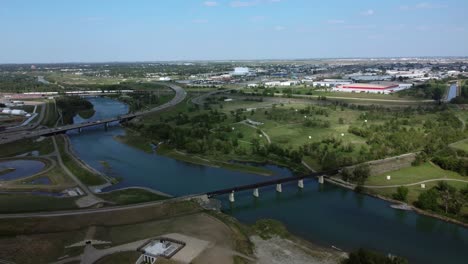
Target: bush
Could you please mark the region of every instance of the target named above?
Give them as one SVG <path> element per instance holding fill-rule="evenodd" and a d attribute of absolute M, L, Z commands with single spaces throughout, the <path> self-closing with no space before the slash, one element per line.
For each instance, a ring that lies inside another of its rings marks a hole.
<path fill-rule="evenodd" d="M 394 256 L 386 256 L 380 253 L 361 248 L 356 251 L 350 253 L 349 258 L 342 261 L 341 264 L 406 264 L 409 262 L 405 259 L 400 257 Z"/>
<path fill-rule="evenodd" d="M 397 192 L 392 195 L 393 198 L 397 200 L 405 202 L 407 201 L 407 197 L 409 190 L 408 188 L 404 186 L 401 186 L 397 188 Z"/>
<path fill-rule="evenodd" d="M 416 206 L 424 210 L 428 210 L 437 211 L 438 209 L 438 202 L 437 204 L 438 195 L 437 191 L 433 189 L 432 189 L 425 191 L 420 194 L 417 201 L 415 203 Z"/>

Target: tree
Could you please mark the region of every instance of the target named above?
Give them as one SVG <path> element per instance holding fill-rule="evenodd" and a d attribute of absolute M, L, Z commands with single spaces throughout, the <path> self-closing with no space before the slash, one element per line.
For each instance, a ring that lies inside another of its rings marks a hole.
<path fill-rule="evenodd" d="M 437 201 L 438 195 L 437 191 L 435 189 L 431 189 L 421 193 L 418 197 L 418 199 L 415 204 L 416 204 L 416 206 L 424 210 L 430 210 L 435 211 L 439 208 L 438 207 Z"/>
<path fill-rule="evenodd" d="M 454 197 L 456 193 L 456 189 L 448 184 L 448 183 L 444 181 L 440 181 L 435 188 L 439 194 L 443 202 L 445 213 L 448 213 L 449 209 L 449 205 Z"/>
<path fill-rule="evenodd" d="M 434 88 L 432 92 L 433 94 L 433 99 L 438 102 L 439 106 L 441 104 L 441 100 L 443 95 L 443 89 L 439 86 L 438 86 Z"/>
<path fill-rule="evenodd" d="M 365 181 L 370 175 L 370 169 L 369 165 L 365 164 L 362 164 L 355 167 L 353 173 L 353 180 L 357 182 L 359 184 L 363 184 Z"/>
<path fill-rule="evenodd" d="M 372 251 L 365 249 L 361 248 L 356 251 L 350 253 L 349 258 L 342 261 L 341 264 L 406 264 L 409 262 L 405 259 L 397 256 L 386 256 L 377 252 Z"/>
<path fill-rule="evenodd" d="M 393 194 L 392 197 L 397 200 L 406 202 L 407 200 L 407 196 L 409 191 L 407 187 L 403 186 L 399 186 L 401 187 L 398 187 L 396 193 Z"/>

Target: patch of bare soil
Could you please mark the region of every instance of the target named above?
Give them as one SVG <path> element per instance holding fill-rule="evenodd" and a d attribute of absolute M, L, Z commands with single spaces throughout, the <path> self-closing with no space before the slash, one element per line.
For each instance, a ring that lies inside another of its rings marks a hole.
<path fill-rule="evenodd" d="M 264 240 L 258 236 L 253 236 L 249 238 L 255 245 L 255 255 L 258 260 L 257 264 L 337 264 L 345 255 L 345 253 L 335 252 L 318 248 L 312 248 L 287 239 L 285 239 L 278 237 L 274 237 L 270 239 Z"/>

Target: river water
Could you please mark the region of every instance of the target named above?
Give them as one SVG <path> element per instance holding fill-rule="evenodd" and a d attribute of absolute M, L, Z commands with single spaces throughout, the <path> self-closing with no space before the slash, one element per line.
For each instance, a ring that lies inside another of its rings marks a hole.
<path fill-rule="evenodd" d="M 45 168 L 45 163 L 37 160 L 10 160 L 8 161 L 0 161 L 0 172 L 2 168 L 10 168 L 14 169 L 13 171 L 0 175 L 0 181 L 4 181 L 20 179 L 26 177 L 33 175 L 39 172 Z"/>
<path fill-rule="evenodd" d="M 231 205 L 225 196 L 221 198 L 225 212 L 246 223 L 252 223 L 261 218 L 270 218 L 282 221 L 292 233 L 318 244 L 350 250 L 361 246 L 406 257 L 413 263 L 465 263 L 468 259 L 468 229 L 411 212 L 399 211 L 390 208 L 388 202 L 363 195 L 329 184 L 320 185 L 314 180 L 307 180 L 305 184 L 305 189 L 301 191 L 293 184 L 283 186 L 283 193 L 279 194 L 274 191 L 274 187 L 261 188 L 259 199 L 253 199 L 251 192 L 236 193 L 236 203 Z M 122 179 L 121 183 L 107 189 L 114 189 L 131 186 L 143 186 L 174 195 L 181 195 L 199 193 L 233 186 L 261 181 L 272 178 L 222 169 L 189 164 L 154 154 L 149 154 L 115 141 L 113 136 L 122 135 L 126 132 L 118 126 L 114 126 L 106 132 L 103 127 L 86 128 L 81 134 L 74 132 L 69 133 L 74 151 L 86 162 L 96 169 Z M 87 120 L 97 120 L 125 113 L 128 109 L 124 104 L 110 99 L 102 98 L 89 98 L 95 107 L 96 115 Z M 273 166 L 267 167 L 275 172 L 275 177 L 283 177 L 292 175 L 288 169 Z M 84 122 L 80 117 L 76 117 L 74 122 Z M 102 165 L 102 161 L 106 162 L 109 166 Z"/>

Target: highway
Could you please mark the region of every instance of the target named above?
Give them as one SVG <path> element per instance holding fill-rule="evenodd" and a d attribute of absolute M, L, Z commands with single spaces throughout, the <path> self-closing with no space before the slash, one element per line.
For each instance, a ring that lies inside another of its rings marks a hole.
<path fill-rule="evenodd" d="M 119 121 L 127 121 L 132 119 L 136 117 L 145 115 L 161 111 L 174 106 L 181 102 L 185 99 L 187 94 L 185 90 L 179 86 L 172 84 L 167 84 L 168 87 L 174 90 L 175 94 L 174 98 L 170 101 L 164 104 L 148 110 L 106 119 L 90 122 L 78 124 L 74 124 L 53 128 L 40 129 L 36 130 L 19 132 L 19 133 L 0 134 L 0 145 L 12 142 L 23 139 L 34 138 L 42 136 L 48 136 L 56 134 L 65 133 L 66 131 L 76 129 L 93 126 L 102 124 L 105 125 L 112 122 Z"/>

